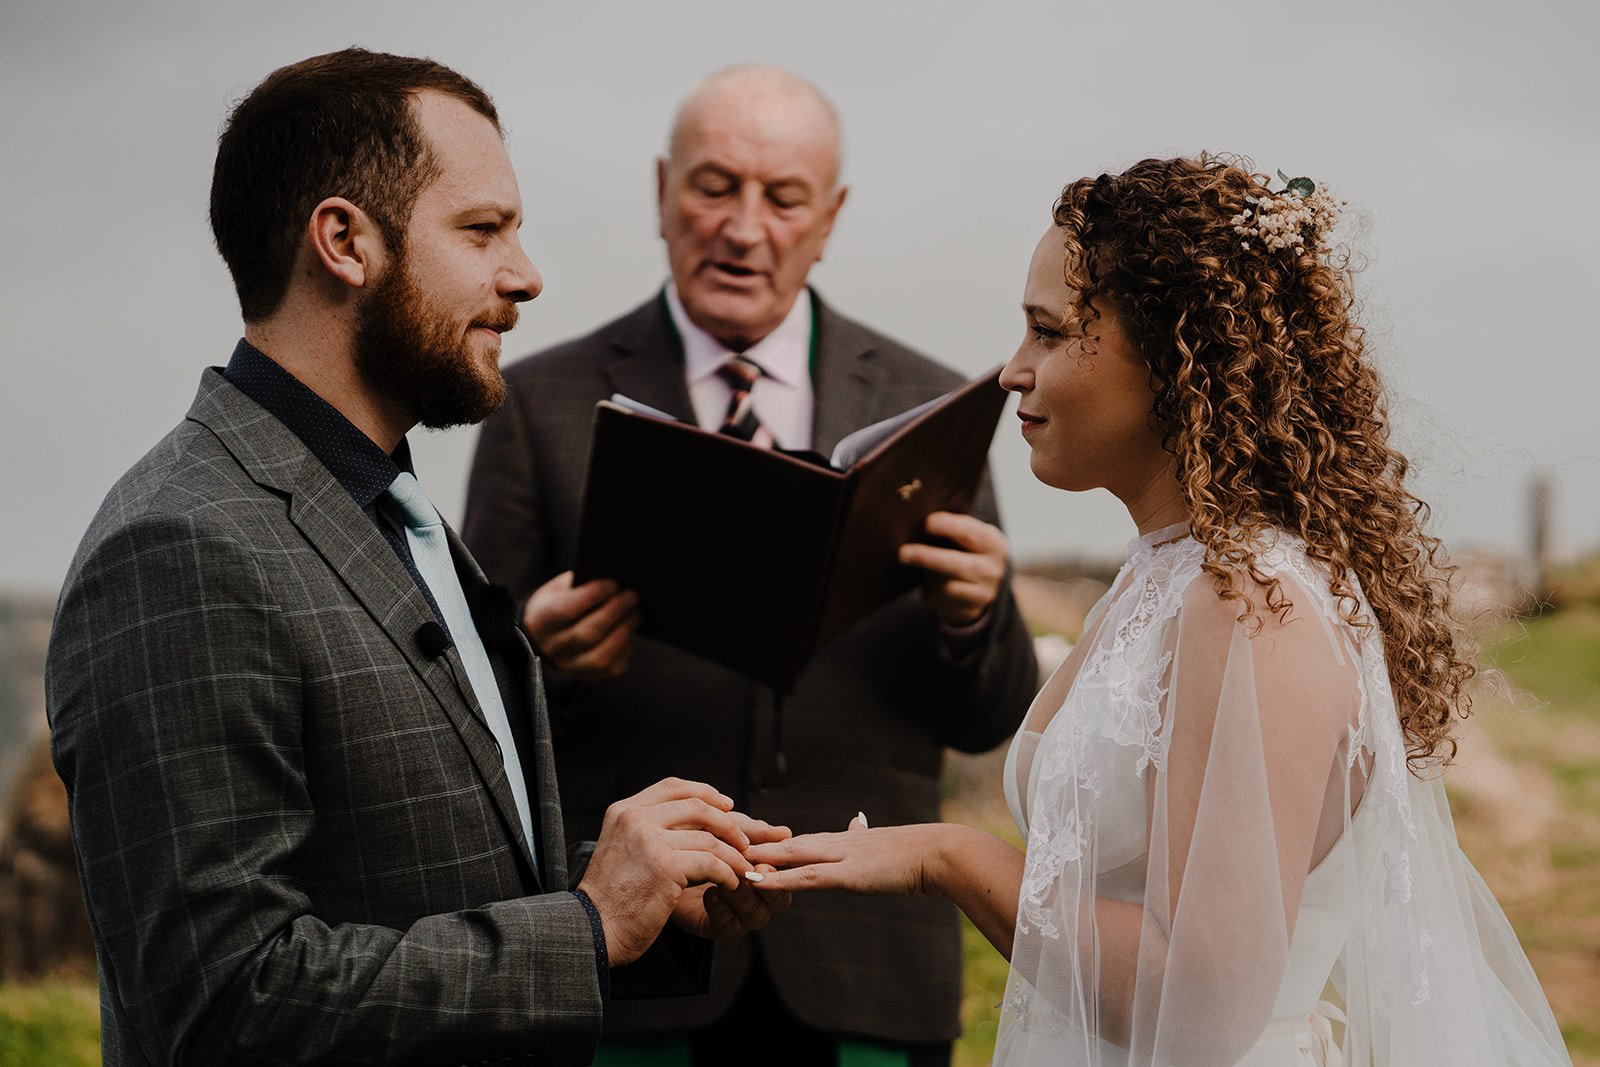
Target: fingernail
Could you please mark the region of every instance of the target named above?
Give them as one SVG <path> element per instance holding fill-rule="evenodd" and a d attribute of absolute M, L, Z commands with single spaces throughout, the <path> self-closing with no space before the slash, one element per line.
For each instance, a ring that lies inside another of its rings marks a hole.
<path fill-rule="evenodd" d="M 759 872 L 753 870 L 745 872 L 744 876 L 749 882 L 759 883 L 763 881 L 765 876 Z"/>
<path fill-rule="evenodd" d="M 856 818 L 860 823 L 862 828 L 869 828 L 869 823 L 867 818 L 863 811 L 858 811 Z"/>

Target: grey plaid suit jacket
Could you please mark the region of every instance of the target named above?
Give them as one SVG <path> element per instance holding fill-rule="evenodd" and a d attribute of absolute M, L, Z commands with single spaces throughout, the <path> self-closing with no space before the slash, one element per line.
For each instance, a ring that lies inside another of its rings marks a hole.
<path fill-rule="evenodd" d="M 750 814 L 806 832 L 839 830 L 861 808 L 876 826 L 938 820 L 943 748 L 983 751 L 1011 736 L 1037 688 L 1030 636 L 1005 582 L 983 645 L 969 660 L 943 654 L 934 617 L 916 593 L 884 606 L 820 652 L 785 704 L 784 730 L 789 770 L 786 781 L 774 778 L 774 709 L 771 691 L 712 663 L 648 638 L 637 638 L 628 670 L 622 678 L 586 683 L 553 668 L 547 677 L 569 837 L 596 833 L 607 805 L 668 772 L 716 784 Z M 507 403 L 483 425 L 470 483 L 463 535 L 490 576 L 521 597 L 573 564 L 595 402 L 617 391 L 692 422 L 695 416 L 684 377 L 682 348 L 660 294 L 610 324 L 507 367 Z M 730 1009 L 757 947 L 786 1006 L 814 1028 L 905 1044 L 946 1041 L 960 1033 L 961 932 L 955 908 L 940 898 L 884 898 L 831 892 L 805 894 L 761 932 L 718 948 L 709 995 L 667 1002 L 639 1000 L 613 1005 L 605 1020 L 608 1035 L 703 1028 Z M 960 375 L 836 312 L 813 293 L 816 317 L 814 445 L 825 454 L 851 430 L 910 408 L 961 383 Z M 987 483 L 973 511 L 990 522 L 999 521 Z M 752 514 L 751 537 L 783 515 Z"/>
<path fill-rule="evenodd" d="M 588 1063 L 601 1025 L 601 995 L 589 922 L 567 887 L 567 864 L 538 664 L 520 638 L 496 666 L 521 672 L 536 744 L 542 885 L 520 833 L 504 766 L 454 650 L 429 659 L 414 637 L 432 610 L 379 529 L 293 433 L 210 369 L 186 419 L 112 488 L 78 550 L 61 595 L 46 668 L 54 761 L 68 789 L 76 852 L 99 954 L 105 1063 L 457 1062 L 532 1054 L 538 1063 Z M 485 580 L 451 534 L 464 584 Z"/>

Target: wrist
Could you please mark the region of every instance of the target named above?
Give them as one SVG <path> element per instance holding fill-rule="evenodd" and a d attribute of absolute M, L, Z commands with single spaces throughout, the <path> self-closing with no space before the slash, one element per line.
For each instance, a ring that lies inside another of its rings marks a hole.
<path fill-rule="evenodd" d="M 593 899 L 581 884 L 577 889 L 572 891 L 573 895 L 583 907 L 589 924 L 596 960 L 598 980 L 602 1002 L 608 1001 L 610 992 L 610 956 L 611 948 L 608 935 L 605 931 L 603 919 Z"/>
<path fill-rule="evenodd" d="M 920 892 L 924 895 L 950 897 L 971 831 L 967 826 L 951 823 L 935 823 L 928 826 L 933 839 L 925 853 L 927 858 L 923 865 Z"/>

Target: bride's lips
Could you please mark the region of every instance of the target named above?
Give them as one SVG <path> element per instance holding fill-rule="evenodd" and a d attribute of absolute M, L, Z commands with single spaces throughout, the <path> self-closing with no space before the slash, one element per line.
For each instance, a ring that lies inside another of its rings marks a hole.
<path fill-rule="evenodd" d="M 1031 433 L 1043 427 L 1047 421 L 1043 416 L 1031 415 L 1019 410 L 1017 414 L 1021 424 L 1021 433 L 1025 438 Z"/>

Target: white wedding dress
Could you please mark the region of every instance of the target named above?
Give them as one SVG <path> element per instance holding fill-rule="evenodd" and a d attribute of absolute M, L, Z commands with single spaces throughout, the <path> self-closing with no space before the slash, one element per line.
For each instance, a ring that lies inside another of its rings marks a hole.
<path fill-rule="evenodd" d="M 1298 538 L 1278 532 L 1256 547 L 1257 580 L 1276 576 L 1292 607 L 1285 617 L 1264 607 L 1264 585 L 1252 584 L 1257 622 L 1238 623 L 1240 604 L 1218 597 L 1201 545 L 1180 525 L 1140 538 L 1110 590 L 1086 619 L 1084 637 L 1040 692 L 1010 750 L 1005 773 L 1007 800 L 1028 844 L 1011 966 L 995 1064 L 1196 1067 L 1394 1067 L 1570 1064 L 1549 1006 L 1501 910 L 1458 847 L 1436 768 L 1410 773 L 1378 632 L 1354 579 L 1341 602 Z"/>

